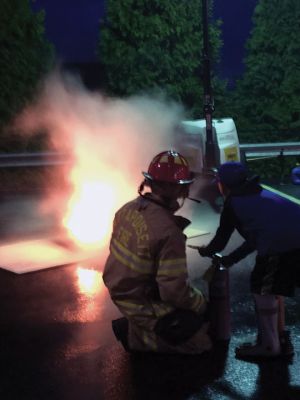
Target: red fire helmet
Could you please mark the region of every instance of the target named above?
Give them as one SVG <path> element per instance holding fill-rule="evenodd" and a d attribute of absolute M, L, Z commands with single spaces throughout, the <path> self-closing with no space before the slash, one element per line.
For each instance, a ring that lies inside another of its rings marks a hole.
<path fill-rule="evenodd" d="M 194 181 L 193 174 L 190 172 L 188 162 L 182 155 L 177 152 L 172 150 L 168 150 L 160 153 L 154 157 L 150 164 L 147 172 L 142 172 L 145 178 L 149 180 L 155 181 L 168 182 L 178 184 L 189 184 Z"/>

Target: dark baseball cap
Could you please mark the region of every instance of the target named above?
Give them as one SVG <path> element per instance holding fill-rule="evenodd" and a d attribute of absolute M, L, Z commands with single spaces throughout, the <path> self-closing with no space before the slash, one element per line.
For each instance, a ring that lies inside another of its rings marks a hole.
<path fill-rule="evenodd" d="M 248 176 L 247 170 L 245 166 L 239 162 L 227 162 L 223 164 L 218 168 L 217 180 L 221 183 L 228 187 L 229 189 L 238 187 L 243 184 L 246 180 Z"/>

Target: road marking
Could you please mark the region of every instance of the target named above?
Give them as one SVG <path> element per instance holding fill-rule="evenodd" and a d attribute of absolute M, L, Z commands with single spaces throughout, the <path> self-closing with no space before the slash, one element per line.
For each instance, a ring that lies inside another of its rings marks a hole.
<path fill-rule="evenodd" d="M 300 205 L 300 200 L 290 195 L 284 193 L 280 191 L 275 189 L 270 186 L 263 184 L 261 186 L 266 189 L 273 192 L 274 193 L 280 195 L 280 196 L 285 198 L 299 205 Z"/>

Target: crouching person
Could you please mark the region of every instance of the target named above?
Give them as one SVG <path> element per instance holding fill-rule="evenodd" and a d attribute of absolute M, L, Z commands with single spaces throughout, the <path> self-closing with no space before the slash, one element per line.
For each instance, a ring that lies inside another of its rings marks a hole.
<path fill-rule="evenodd" d="M 139 189 L 139 196 L 126 204 L 116 213 L 113 225 L 113 231 L 110 244 L 110 251 L 103 274 L 103 279 L 113 301 L 124 317 L 112 322 L 113 330 L 117 338 L 127 351 L 144 351 L 168 353 L 198 354 L 211 349 L 211 341 L 207 333 L 208 325 L 205 316 L 207 302 L 203 294 L 189 286 L 186 261 L 186 238 L 183 231 L 190 223 L 187 219 L 173 215 L 183 204 L 193 180 L 187 161 L 182 155 L 173 151 L 165 151 L 154 157 L 147 172 L 143 172 L 144 180 Z"/>

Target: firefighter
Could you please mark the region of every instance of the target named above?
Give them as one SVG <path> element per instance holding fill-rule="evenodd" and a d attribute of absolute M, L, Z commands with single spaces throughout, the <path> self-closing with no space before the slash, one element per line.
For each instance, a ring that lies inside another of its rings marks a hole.
<path fill-rule="evenodd" d="M 113 301 L 124 317 L 113 321 L 112 325 L 114 333 L 128 351 L 144 351 L 168 353 L 199 354 L 210 349 L 212 345 L 207 333 L 208 327 L 205 316 L 207 301 L 202 293 L 189 285 L 186 258 L 186 237 L 182 231 L 191 223 L 183 217 L 173 215 L 182 205 L 189 192 L 189 188 L 194 179 L 185 158 L 177 152 L 170 150 L 156 155 L 150 164 L 147 172 L 143 172 L 144 179 L 139 189 L 139 196 L 119 209 L 115 215 L 109 255 L 104 268 L 103 279 Z"/>
<path fill-rule="evenodd" d="M 264 189 L 259 183 L 259 177 L 249 177 L 245 166 L 237 162 L 227 162 L 219 167 L 217 178 L 220 191 L 225 199 L 219 226 L 214 237 L 207 246 L 200 247 L 199 252 L 201 256 L 211 256 L 216 252 L 222 251 L 227 244 L 235 228 L 245 240 L 240 246 L 228 255 L 222 257 L 222 265 L 229 267 L 241 260 L 253 251 L 257 252 L 255 265 L 251 274 L 250 285 L 254 298 L 257 317 L 258 329 L 257 339 L 255 343 L 246 343 L 236 349 L 236 356 L 241 359 L 265 357 L 274 357 L 293 354 L 293 347 L 290 341 L 289 332 L 284 330 L 284 309 L 283 296 L 293 296 L 295 288 L 300 284 L 300 209 L 299 205 L 271 191 Z"/>

